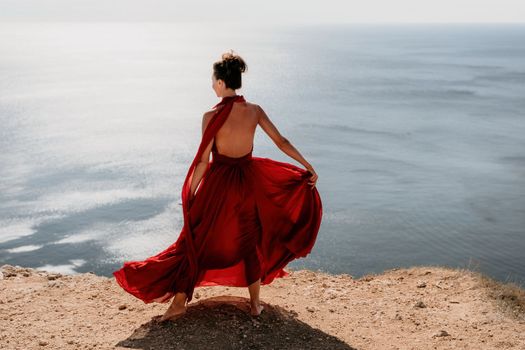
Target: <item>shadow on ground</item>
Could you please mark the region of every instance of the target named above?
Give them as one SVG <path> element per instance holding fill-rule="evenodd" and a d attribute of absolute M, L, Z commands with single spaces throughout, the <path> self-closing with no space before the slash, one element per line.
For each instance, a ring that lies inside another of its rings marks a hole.
<path fill-rule="evenodd" d="M 241 297 L 225 296 L 220 296 L 202 300 L 188 305 L 186 314 L 174 320 L 159 322 L 161 315 L 156 316 L 150 321 L 142 325 L 137 329 L 126 339 L 119 342 L 114 346 L 137 349 L 183 349 L 187 350 L 200 349 L 282 349 L 290 350 L 301 349 L 343 349 L 356 350 L 337 338 L 312 327 L 296 318 L 297 314 L 279 307 L 263 303 L 264 309 L 260 316 L 254 317 L 249 314 L 249 299 Z"/>

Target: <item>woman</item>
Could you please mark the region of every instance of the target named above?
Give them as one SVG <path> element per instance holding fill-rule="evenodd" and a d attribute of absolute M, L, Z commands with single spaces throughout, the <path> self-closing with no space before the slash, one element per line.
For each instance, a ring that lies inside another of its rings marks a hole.
<path fill-rule="evenodd" d="M 113 273 L 120 286 L 126 291 L 147 303 L 156 302 L 166 303 L 174 296 L 172 303 L 160 320 L 176 319 L 186 312 L 186 303 L 191 301 L 195 287 L 221 285 L 225 286 L 248 287 L 251 303 L 251 315 L 258 316 L 263 309 L 259 299 L 260 285 L 270 284 L 275 278 L 289 275 L 283 268 L 291 261 L 309 254 L 315 242 L 322 218 L 322 202 L 315 185 L 318 177 L 312 166 L 287 139 L 283 137 L 260 106 L 246 101 L 242 95 L 237 95 L 235 90 L 241 88 L 241 74 L 247 69 L 244 60 L 232 52 L 223 54 L 221 60 L 213 64 L 212 87 L 221 101 L 203 115 L 201 144 L 187 174 L 182 190 L 184 225 L 176 242 L 160 253 L 143 261 L 125 262 L 123 267 Z M 252 156 L 254 135 L 257 125 L 261 127 L 282 151 L 302 164 L 306 170 L 288 163 Z M 214 160 L 209 161 L 210 152 Z"/>

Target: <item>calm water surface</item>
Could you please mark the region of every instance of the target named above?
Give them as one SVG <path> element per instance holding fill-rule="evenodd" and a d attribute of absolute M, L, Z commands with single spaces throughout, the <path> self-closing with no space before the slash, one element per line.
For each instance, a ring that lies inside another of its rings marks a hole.
<path fill-rule="evenodd" d="M 186 171 L 198 147 L 202 113 L 219 101 L 211 89 L 211 64 L 226 50 L 233 48 L 247 60 L 248 66 L 239 95 L 262 106 L 276 125 L 315 167 L 325 212 L 316 245 L 309 257 L 291 262 L 289 268 L 308 268 L 359 276 L 392 268 L 423 264 L 474 268 L 503 281 L 525 282 L 525 25 L 473 25 L 337 26 L 254 28 L 227 27 L 220 32 L 201 24 L 133 23 L 0 23 L 0 262 L 68 273 L 91 272 L 108 276 L 126 260 L 144 259 L 162 250 L 176 240 L 182 226 L 180 192 Z M 259 128 L 253 154 L 299 164 L 280 152 Z"/>

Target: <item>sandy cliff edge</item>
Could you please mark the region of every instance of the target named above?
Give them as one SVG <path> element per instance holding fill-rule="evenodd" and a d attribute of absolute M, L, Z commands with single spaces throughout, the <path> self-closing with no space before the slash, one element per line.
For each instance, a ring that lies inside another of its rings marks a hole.
<path fill-rule="evenodd" d="M 198 287 L 184 317 L 173 321 L 157 322 L 169 304 L 145 304 L 122 290 L 113 279 L 92 274 L 64 275 L 4 264 L 0 269 L 0 349 L 113 349 L 117 348 L 160 349 L 444 349 L 525 349 L 525 291 L 513 284 L 503 284 L 475 271 L 429 266 L 394 269 L 356 279 L 347 274 L 333 275 L 318 271 L 288 269 L 290 276 L 277 279 L 271 284 L 261 287 L 261 300 L 265 308 L 261 317 L 253 318 L 248 313 L 248 289 L 232 287 Z"/>

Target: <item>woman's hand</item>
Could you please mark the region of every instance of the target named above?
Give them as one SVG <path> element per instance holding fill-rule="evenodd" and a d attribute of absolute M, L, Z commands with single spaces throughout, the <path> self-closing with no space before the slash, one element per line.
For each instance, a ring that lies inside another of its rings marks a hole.
<path fill-rule="evenodd" d="M 312 175 L 309 179 L 308 185 L 309 184 L 313 190 L 314 186 L 315 187 L 318 177 L 318 176 L 315 171 L 311 165 L 308 165 L 306 168 Z"/>

